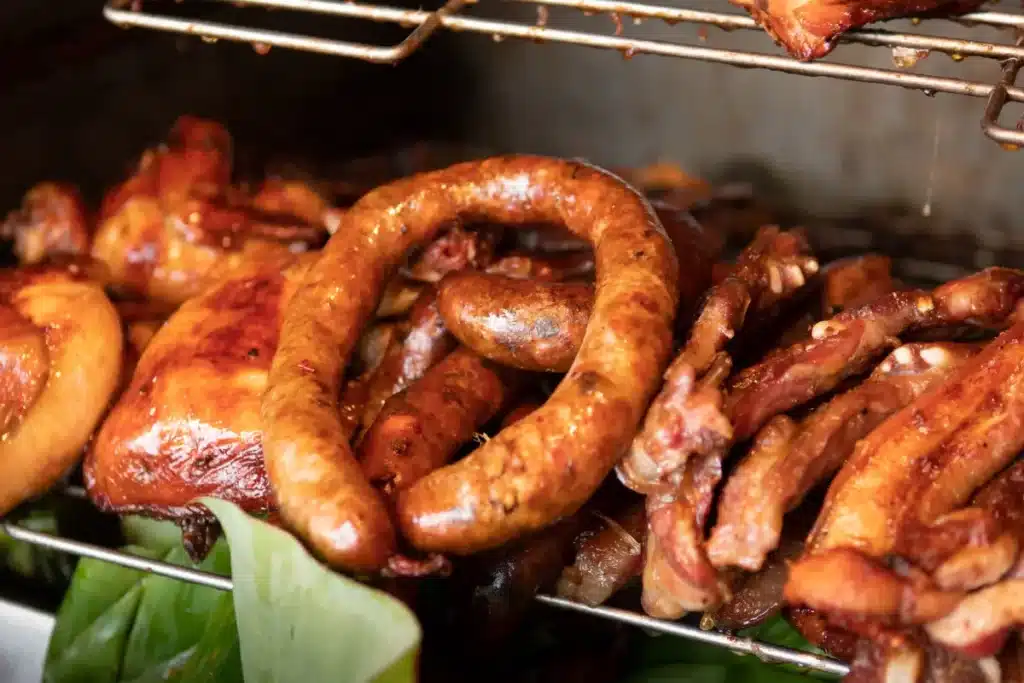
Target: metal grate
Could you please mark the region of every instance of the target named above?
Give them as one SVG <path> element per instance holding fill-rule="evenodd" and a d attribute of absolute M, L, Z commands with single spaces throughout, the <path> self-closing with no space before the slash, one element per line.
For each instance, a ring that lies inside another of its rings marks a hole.
<path fill-rule="evenodd" d="M 616 0 L 507 0 L 501 3 L 478 3 L 474 0 L 448 0 L 436 11 L 413 10 L 360 2 L 322 0 L 197 0 L 166 2 L 156 0 L 109 0 L 103 14 L 114 24 L 199 36 L 206 40 L 246 41 L 259 48 L 281 47 L 383 63 L 398 63 L 413 53 L 438 29 L 488 35 L 494 39 L 515 38 L 547 43 L 561 43 L 620 51 L 626 57 L 649 54 L 805 75 L 899 86 L 932 94 L 940 92 L 988 99 L 981 126 L 988 137 L 1005 145 L 1024 145 L 1024 131 L 1000 125 L 999 117 L 1007 102 L 1024 103 L 1024 90 L 1014 84 L 1024 53 L 1024 44 L 1013 35 L 1024 28 L 1024 13 L 981 11 L 961 16 L 957 21 L 980 33 L 986 28 L 1002 29 L 1003 41 L 965 40 L 917 31 L 923 26 L 951 26 L 951 20 L 915 21 L 914 32 L 902 33 L 873 28 L 849 32 L 840 41 L 904 51 L 910 63 L 930 52 L 943 53 L 958 61 L 971 56 L 1002 62 L 1003 78 L 994 68 L 992 82 L 923 74 L 904 68 L 876 68 L 832 61 L 801 62 L 784 55 L 776 48 L 764 53 L 711 47 L 680 29 L 678 41 L 632 38 L 625 36 L 623 16 L 635 23 L 648 19 L 732 30 L 761 30 L 751 18 L 737 11 L 716 12 Z M 414 27 L 405 39 L 395 45 L 381 46 L 208 20 L 183 12 L 229 5 L 244 9 L 245 16 L 254 18 L 263 10 L 283 10 Z M 611 19 L 607 33 L 562 29 L 549 25 L 549 8 L 604 15 Z M 501 10 L 536 10 L 515 21 L 483 14 L 496 7 Z"/>
<path fill-rule="evenodd" d="M 831 658 L 721 633 L 679 623 L 658 620 L 637 612 L 607 607 L 591 607 L 549 595 L 539 595 L 535 598 L 541 603 L 554 608 L 578 612 L 663 634 L 697 641 L 713 646 L 725 648 L 740 654 L 752 655 L 767 663 L 789 664 L 804 669 L 842 676 L 848 673 L 849 667 L 843 663 Z M 0 531 L 19 541 L 56 551 L 106 562 L 178 580 L 226 591 L 233 590 L 231 578 L 138 556 L 96 545 L 28 529 L 0 519 Z M 63 493 L 76 498 L 87 499 L 85 491 L 79 487 L 69 487 Z"/>

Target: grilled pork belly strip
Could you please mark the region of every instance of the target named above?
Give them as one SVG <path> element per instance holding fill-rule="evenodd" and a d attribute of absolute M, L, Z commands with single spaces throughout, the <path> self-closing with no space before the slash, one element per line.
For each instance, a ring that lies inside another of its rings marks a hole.
<path fill-rule="evenodd" d="M 947 377 L 968 358 L 980 351 L 979 346 L 948 343 L 918 343 L 901 346 L 891 353 L 863 383 L 834 398 L 798 424 L 786 416 L 775 416 L 759 433 L 751 450 L 727 480 L 718 509 L 718 521 L 708 543 L 709 558 L 716 567 L 736 566 L 751 571 L 760 569 L 768 552 L 776 547 L 780 538 L 784 514 L 798 505 L 813 487 L 836 472 L 847 458 L 857 442 L 889 416 Z"/>

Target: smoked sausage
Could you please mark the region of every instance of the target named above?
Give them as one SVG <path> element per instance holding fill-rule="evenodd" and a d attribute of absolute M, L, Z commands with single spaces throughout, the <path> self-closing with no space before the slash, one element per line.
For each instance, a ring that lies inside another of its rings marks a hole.
<path fill-rule="evenodd" d="M 505 402 L 511 386 L 510 378 L 502 376 L 501 370 L 469 349 L 459 347 L 405 390 L 389 398 L 359 444 L 359 458 L 370 482 L 390 494 L 406 488 L 433 470 L 447 463 L 459 447 L 471 439 L 476 430 L 497 414 Z"/>
<path fill-rule="evenodd" d="M 475 161 L 397 181 L 367 194 L 342 216 L 340 225 L 288 307 L 262 407 L 267 470 L 284 520 L 330 564 L 355 571 L 380 570 L 395 548 L 396 536 L 383 497 L 372 487 L 348 445 L 338 418 L 338 398 L 342 372 L 362 330 L 372 317 L 383 290 L 410 248 L 430 241 L 445 224 L 461 217 L 513 226 L 559 223 L 594 246 L 597 274 L 594 307 L 588 329 L 572 367 L 543 407 L 494 437 L 466 458 L 430 473 L 397 498 L 397 517 L 406 538 L 419 550 L 463 554 L 497 546 L 574 512 L 598 487 L 628 445 L 668 362 L 678 298 L 678 264 L 673 247 L 651 206 L 637 192 L 609 173 L 581 162 L 529 156 L 508 156 Z"/>
<path fill-rule="evenodd" d="M 489 360 L 522 370 L 566 372 L 572 364 L 583 338 L 593 305 L 593 286 L 583 283 L 557 283 L 522 280 L 504 276 L 470 271 L 449 274 L 442 280 L 438 293 L 438 308 L 447 328 L 463 344 Z"/>

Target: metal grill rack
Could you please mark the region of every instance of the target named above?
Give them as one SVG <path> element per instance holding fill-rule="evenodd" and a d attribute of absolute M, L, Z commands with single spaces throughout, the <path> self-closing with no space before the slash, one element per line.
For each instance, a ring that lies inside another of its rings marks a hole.
<path fill-rule="evenodd" d="M 675 622 L 661 621 L 640 613 L 608 607 L 591 607 L 549 595 L 537 595 L 536 601 L 553 608 L 573 611 L 645 629 L 651 632 L 693 640 L 713 646 L 725 648 L 737 653 L 754 656 L 767 663 L 789 664 L 807 670 L 842 676 L 849 672 L 849 667 L 840 661 L 824 656 L 769 644 Z M 47 549 L 106 562 L 174 579 L 225 591 L 233 590 L 231 578 L 159 561 L 92 544 L 28 529 L 0 519 L 0 531 L 16 540 Z M 78 487 L 70 487 L 64 490 L 65 495 L 85 499 L 85 491 Z"/>
<path fill-rule="evenodd" d="M 208 41 L 223 40 L 248 42 L 261 51 L 275 46 L 394 65 L 415 53 L 438 29 L 488 35 L 497 41 L 510 37 L 544 43 L 560 43 L 620 51 L 626 57 L 649 54 L 805 75 L 898 86 L 931 94 L 946 93 L 987 99 L 981 124 L 986 136 L 1006 146 L 1024 146 L 1024 130 L 1000 125 L 1000 115 L 1007 102 L 1024 103 L 1024 89 L 1014 84 L 1024 56 L 1024 39 L 1015 37 L 1024 29 L 1024 13 L 981 11 L 964 15 L 956 21 L 972 27 L 972 32 L 991 34 L 983 29 L 999 29 L 1000 41 L 951 38 L 925 30 L 934 27 L 952 27 L 952 20 L 914 21 L 913 32 L 899 33 L 875 27 L 849 32 L 840 41 L 897 50 L 908 67 L 876 68 L 836 61 L 832 58 L 814 62 L 800 62 L 785 55 L 766 38 L 766 52 L 741 51 L 710 46 L 702 33 L 711 25 L 725 30 L 761 31 L 752 19 L 739 11 L 716 12 L 640 2 L 622 2 L 615 0 L 507 0 L 482 4 L 474 0 L 446 0 L 441 8 L 431 11 L 404 9 L 380 4 L 341 0 L 108 0 L 104 12 L 107 19 L 118 25 L 198 36 Z M 386 47 L 262 28 L 204 18 L 204 12 L 229 4 L 242 9 L 245 16 L 255 18 L 264 10 L 278 10 L 413 27 L 401 42 Z M 994 67 L 991 82 L 922 74 L 911 63 L 932 52 L 944 53 L 957 62 L 970 57 L 1000 62 L 1002 73 Z M 647 19 L 700 27 L 696 35 L 678 26 L 678 40 L 631 38 L 625 24 L 639 24 Z M 594 32 L 556 28 L 548 13 L 574 11 L 600 16 L 593 24 L 605 30 Z"/>

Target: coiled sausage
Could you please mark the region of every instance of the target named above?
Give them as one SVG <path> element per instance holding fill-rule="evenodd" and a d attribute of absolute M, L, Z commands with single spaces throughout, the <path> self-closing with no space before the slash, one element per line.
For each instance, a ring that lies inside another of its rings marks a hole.
<path fill-rule="evenodd" d="M 471 455 L 426 476 L 398 498 L 397 512 L 403 533 L 414 546 L 426 551 L 465 553 L 496 546 L 574 511 L 594 492 L 627 446 L 666 366 L 672 345 L 671 329 L 678 302 L 678 264 L 673 247 L 649 203 L 619 179 L 586 163 L 515 155 L 472 162 L 401 180 L 369 193 L 343 215 L 341 225 L 289 305 L 263 404 L 266 466 L 284 519 L 329 563 L 353 570 L 380 569 L 395 547 L 395 533 L 382 497 L 370 484 L 345 439 L 337 412 L 341 373 L 363 327 L 371 318 L 384 287 L 410 247 L 429 241 L 446 222 L 465 217 L 516 226 L 541 223 L 562 224 L 594 245 L 597 270 L 594 312 L 574 365 L 543 407 L 491 439 Z"/>

